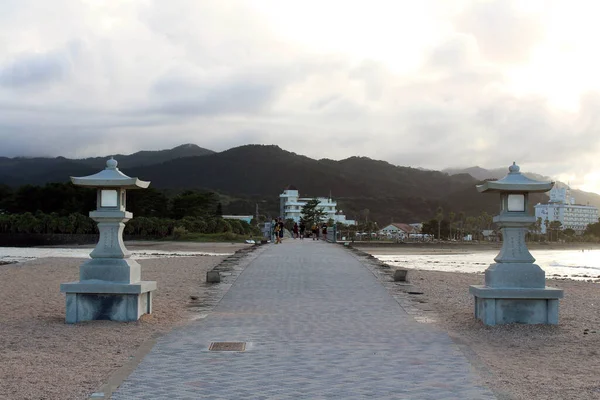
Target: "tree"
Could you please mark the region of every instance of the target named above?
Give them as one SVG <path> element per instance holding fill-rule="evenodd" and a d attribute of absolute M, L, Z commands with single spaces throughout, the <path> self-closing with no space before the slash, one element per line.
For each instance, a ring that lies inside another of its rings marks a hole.
<path fill-rule="evenodd" d="M 460 211 L 458 215 L 458 219 L 460 227 L 460 234 L 459 232 L 460 240 L 462 241 L 464 237 L 464 231 L 465 217 L 465 213 L 464 211 Z"/>
<path fill-rule="evenodd" d="M 443 210 L 441 206 L 437 208 L 436 215 L 436 219 L 438 223 L 438 240 L 442 239 L 441 238 L 441 223 L 443 219 Z"/>
<path fill-rule="evenodd" d="M 217 195 L 212 192 L 206 192 L 186 191 L 173 198 L 172 205 L 171 216 L 175 219 L 180 219 L 186 216 L 203 217 L 214 217 L 214 210 L 216 210 L 217 202 Z"/>
<path fill-rule="evenodd" d="M 317 199 L 311 199 L 303 206 L 301 212 L 302 218 L 308 226 L 312 226 L 314 224 L 319 224 L 325 215 L 325 212 L 319 207 L 320 201 Z"/>
<path fill-rule="evenodd" d="M 442 236 L 447 237 L 449 233 L 449 224 L 447 220 L 438 221 L 438 220 L 434 218 L 424 223 L 421 230 L 421 233 L 430 236 L 435 237 L 437 230 Z"/>
<path fill-rule="evenodd" d="M 454 212 L 450 212 L 449 215 L 449 235 L 450 239 L 454 239 L 452 237 L 452 226 L 456 217 L 456 215 Z"/>
<path fill-rule="evenodd" d="M 575 230 L 571 228 L 566 228 L 568 229 L 564 229 L 563 234 L 564 232 L 564 235 L 571 238 L 575 236 L 576 234 Z"/>
<path fill-rule="evenodd" d="M 134 217 L 139 217 L 143 216 L 148 217 L 155 217 L 164 218 L 168 216 L 168 209 L 169 201 L 166 195 L 162 192 L 154 188 L 149 188 L 145 190 L 131 190 L 127 192 L 127 210 L 133 213 Z"/>
<path fill-rule="evenodd" d="M 557 221 L 554 221 L 550 222 L 549 227 L 551 232 L 554 232 L 554 235 L 551 235 L 551 237 L 554 236 L 554 239 L 557 240 L 559 239 L 559 234 L 562 230 L 562 224 L 561 222 L 556 220 Z"/>
<path fill-rule="evenodd" d="M 217 205 L 215 215 L 218 217 L 222 217 L 223 213 L 222 208 L 222 204 L 220 201 Z"/>

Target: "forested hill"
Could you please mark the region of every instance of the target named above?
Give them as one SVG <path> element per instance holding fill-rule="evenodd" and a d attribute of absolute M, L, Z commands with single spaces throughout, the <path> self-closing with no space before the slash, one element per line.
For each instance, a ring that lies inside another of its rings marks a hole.
<path fill-rule="evenodd" d="M 119 161 L 119 168 L 130 168 L 158 164 L 175 159 L 186 157 L 202 156 L 215 153 L 214 151 L 202 148 L 193 144 L 185 144 L 168 150 L 150 151 L 141 151 L 128 155 L 111 155 L 82 159 L 68 159 L 64 157 L 48 158 L 24 158 L 20 157 L 12 158 L 0 157 L 0 184 L 12 186 L 20 186 L 25 184 L 40 185 L 51 182 L 65 182 L 69 180 L 69 176 L 83 176 L 92 174 L 105 167 L 107 158 L 113 157 Z"/>
<path fill-rule="evenodd" d="M 449 191 L 466 184 L 474 184 L 475 179 L 467 175 L 450 176 L 436 171 L 423 171 L 407 167 L 398 167 L 383 161 L 378 161 L 362 157 L 354 157 L 339 161 L 327 160 L 316 160 L 283 150 L 277 146 L 247 145 L 203 157 L 196 157 L 173 160 L 159 165 L 131 169 L 127 172 L 151 180 L 155 187 L 172 188 L 208 188 L 232 194 L 257 195 L 263 196 L 281 193 L 283 189 L 290 184 L 298 187 L 303 196 L 326 196 L 331 191 L 335 197 L 358 196 L 398 196 L 441 197 Z"/>
<path fill-rule="evenodd" d="M 122 157 L 116 156 L 121 170 L 128 175 L 151 181 L 151 188 L 167 189 L 171 192 L 192 189 L 215 191 L 221 194 L 225 213 L 253 214 L 258 202 L 262 214 L 279 215 L 279 194 L 290 184 L 297 186 L 302 197 L 326 196 L 331 193 L 348 218 L 376 220 L 380 225 L 395 222 L 420 222 L 432 218 L 440 206 L 447 212 L 464 212 L 468 215 L 479 215 L 483 210 L 493 215 L 497 213 L 499 200 L 497 196 L 479 194 L 474 187 L 479 182 L 468 174 L 449 175 L 445 173 L 398 166 L 364 157 L 353 157 L 339 161 L 327 159 L 316 160 L 269 145 L 247 145 L 216 153 L 197 147 L 186 149 L 186 145 L 164 152 L 142 152 Z M 25 184 L 41 185 L 50 182 L 67 182 L 69 177 L 93 174 L 103 167 L 106 157 L 82 160 L 54 159 L 0 159 L 0 183 L 18 186 Z M 162 160 L 149 165 L 144 162 Z M 545 196 L 541 195 L 538 201 L 545 201 Z M 203 155 L 191 155 L 196 151 Z"/>
<path fill-rule="evenodd" d="M 353 157 L 339 161 L 326 159 L 316 160 L 287 151 L 276 146 L 246 145 L 203 157 L 184 158 L 144 168 L 134 168 L 124 172 L 150 180 L 154 187 L 175 189 L 186 188 L 215 190 L 246 201 L 241 203 L 245 208 L 227 208 L 232 212 L 253 212 L 254 202 L 266 201 L 262 206 L 272 215 L 278 215 L 278 196 L 290 183 L 298 188 L 302 197 L 326 196 L 330 193 L 338 202 L 338 208 L 343 210 L 348 218 L 363 219 L 369 214 L 369 219 L 385 225 L 391 221 L 418 222 L 432 218 L 440 205 L 446 211 L 464 212 L 468 215 L 477 215 L 483 211 L 493 214 L 497 213 L 499 200 L 494 196 L 480 195 L 475 188 L 477 180 L 467 174 L 450 176 L 442 172 L 395 166 L 386 162 L 362 157 Z"/>

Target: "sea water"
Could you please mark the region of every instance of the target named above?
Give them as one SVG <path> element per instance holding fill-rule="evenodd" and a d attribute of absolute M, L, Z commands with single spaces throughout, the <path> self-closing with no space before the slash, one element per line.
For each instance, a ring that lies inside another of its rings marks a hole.
<path fill-rule="evenodd" d="M 90 258 L 89 255 L 94 248 L 44 248 L 0 247 L 0 262 L 24 262 L 35 259 L 49 257 L 72 258 Z M 162 258 L 175 257 L 210 256 L 228 256 L 234 253 L 193 252 L 179 251 L 170 251 L 144 250 L 131 250 L 131 258 L 136 259 Z"/>
<path fill-rule="evenodd" d="M 490 264 L 496 262 L 492 259 L 497 256 L 498 251 L 487 251 L 459 254 L 435 254 L 377 255 L 376 250 L 372 253 L 376 258 L 391 266 L 425 270 L 453 272 L 478 273 L 484 272 Z M 541 267 L 546 273 L 546 278 L 565 278 L 581 280 L 600 280 L 600 250 L 537 250 L 530 251 L 536 260 L 535 263 Z"/>

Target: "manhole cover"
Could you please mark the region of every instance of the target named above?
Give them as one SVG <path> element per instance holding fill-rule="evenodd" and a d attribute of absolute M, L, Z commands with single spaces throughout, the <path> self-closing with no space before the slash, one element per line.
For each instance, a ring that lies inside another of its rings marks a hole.
<path fill-rule="evenodd" d="M 245 351 L 246 342 L 212 342 L 209 348 L 209 351 Z"/>

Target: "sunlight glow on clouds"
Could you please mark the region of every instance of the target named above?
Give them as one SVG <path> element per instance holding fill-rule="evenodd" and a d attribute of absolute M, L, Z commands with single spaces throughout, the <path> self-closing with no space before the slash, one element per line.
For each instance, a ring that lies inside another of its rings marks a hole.
<path fill-rule="evenodd" d="M 40 155 L 76 157 L 170 147 L 189 142 L 218 151 L 249 143 L 277 144 L 286 149 L 315 158 L 343 158 L 359 154 L 399 164 L 436 169 L 477 165 L 494 169 L 516 161 L 543 175 L 566 178 L 576 187 L 600 192 L 600 164 L 597 160 L 600 149 L 600 58 L 596 51 L 600 28 L 596 20 L 600 6 L 585 0 L 478 0 L 442 1 L 330 0 L 326 1 L 242 0 L 132 0 L 115 2 L 96 0 L 4 0 L 0 5 L 0 156 Z"/>

